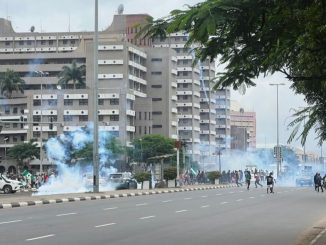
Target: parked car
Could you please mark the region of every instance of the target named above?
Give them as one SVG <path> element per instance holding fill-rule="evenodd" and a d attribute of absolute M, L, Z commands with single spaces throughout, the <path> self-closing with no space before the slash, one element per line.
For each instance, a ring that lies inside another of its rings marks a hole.
<path fill-rule="evenodd" d="M 1 174 L 0 175 L 0 190 L 2 190 L 5 194 L 14 193 L 22 188 L 23 188 L 23 184 L 19 181 L 10 179 Z"/>
<path fill-rule="evenodd" d="M 137 181 L 133 178 L 131 173 L 127 172 L 123 172 L 125 173 L 118 173 L 110 174 L 108 179 L 110 183 L 114 186 L 116 190 L 129 189 L 137 189 Z"/>

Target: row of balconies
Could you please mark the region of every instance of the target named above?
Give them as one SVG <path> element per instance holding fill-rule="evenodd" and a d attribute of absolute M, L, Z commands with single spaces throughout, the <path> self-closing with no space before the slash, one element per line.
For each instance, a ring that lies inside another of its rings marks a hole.
<path fill-rule="evenodd" d="M 200 128 L 199 127 L 185 126 L 180 126 L 179 125 L 178 130 L 182 131 L 180 130 L 185 131 L 192 131 L 192 130 L 196 131 L 200 131 Z"/>
<path fill-rule="evenodd" d="M 41 47 L 35 48 L 30 47 L 28 48 L 0 48 L 0 53 L 7 53 L 18 52 L 18 53 L 22 52 L 26 53 L 39 52 L 54 52 L 59 51 L 57 52 L 73 51 L 77 49 L 77 47 L 74 47 L 71 46 L 67 47 L 45 47 L 39 48 Z"/>
<path fill-rule="evenodd" d="M 63 40 L 72 39 L 80 39 L 83 37 L 80 35 L 61 35 L 59 36 L 52 35 L 48 36 L 24 36 L 6 37 L 0 37 L 0 41 L 25 41 L 42 40 L 54 40 L 59 39 Z"/>
<path fill-rule="evenodd" d="M 192 107 L 193 105 L 194 108 L 198 108 L 199 110 L 200 106 L 198 103 L 193 103 L 189 102 L 187 103 L 176 103 L 176 106 L 179 107 Z"/>
<path fill-rule="evenodd" d="M 180 119 L 190 119 L 194 118 L 195 119 L 200 120 L 200 116 L 199 115 L 185 114 L 179 115 L 181 114 L 177 115 L 177 118 Z"/>

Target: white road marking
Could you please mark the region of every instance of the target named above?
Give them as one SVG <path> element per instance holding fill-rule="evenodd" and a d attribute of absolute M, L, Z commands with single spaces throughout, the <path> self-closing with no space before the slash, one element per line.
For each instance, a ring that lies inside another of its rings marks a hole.
<path fill-rule="evenodd" d="M 191 200 L 193 198 L 189 197 L 188 198 L 184 198 L 184 200 Z"/>
<path fill-rule="evenodd" d="M 238 202 L 243 201 L 243 199 L 237 199 L 239 200 L 235 200 Z"/>
<path fill-rule="evenodd" d="M 144 217 L 138 218 L 142 220 L 146 219 L 155 218 L 155 216 L 146 216 Z"/>
<path fill-rule="evenodd" d="M 139 203 L 141 204 L 136 204 L 136 206 L 144 206 L 148 204 L 146 203 Z"/>
<path fill-rule="evenodd" d="M 112 207 L 108 208 L 103 209 L 105 210 L 113 210 L 119 208 L 117 207 Z"/>
<path fill-rule="evenodd" d="M 63 213 L 65 214 L 61 214 L 55 215 L 58 217 L 71 215 L 75 215 L 78 213 Z"/>
<path fill-rule="evenodd" d="M 186 212 L 189 210 L 184 210 L 186 209 L 182 210 L 175 211 L 175 213 L 179 213 Z"/>
<path fill-rule="evenodd" d="M 229 194 L 233 194 L 235 192 L 229 192 Z"/>
<path fill-rule="evenodd" d="M 229 203 L 227 202 L 222 202 L 219 204 L 223 205 Z"/>
<path fill-rule="evenodd" d="M 218 196 L 223 195 L 221 193 L 217 193 L 219 194 L 215 194 Z"/>
<path fill-rule="evenodd" d="M 6 224 L 13 223 L 21 222 L 23 220 L 15 220 L 11 221 L 1 222 L 0 225 L 2 224 Z"/>
<path fill-rule="evenodd" d="M 207 196 L 203 195 L 205 196 L 200 196 L 203 198 L 207 198 Z"/>
<path fill-rule="evenodd" d="M 99 228 L 102 227 L 115 225 L 117 223 L 110 223 L 106 224 L 94 226 L 95 228 Z"/>
<path fill-rule="evenodd" d="M 172 200 L 165 200 L 161 202 L 164 202 L 162 203 L 172 202 Z"/>
<path fill-rule="evenodd" d="M 201 208 L 206 208 L 210 206 L 211 205 L 205 205 L 201 206 Z"/>
<path fill-rule="evenodd" d="M 254 199 L 256 197 L 251 197 L 249 198 Z"/>
<path fill-rule="evenodd" d="M 242 193 L 244 191 L 239 191 L 239 193 Z"/>
<path fill-rule="evenodd" d="M 32 238 L 26 239 L 26 241 L 31 241 L 35 240 L 42 239 L 55 236 L 55 234 L 51 234 L 43 236 Z"/>

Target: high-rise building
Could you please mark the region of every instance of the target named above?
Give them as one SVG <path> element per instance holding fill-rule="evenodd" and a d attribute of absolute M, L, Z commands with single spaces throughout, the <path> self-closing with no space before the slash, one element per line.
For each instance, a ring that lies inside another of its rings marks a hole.
<path fill-rule="evenodd" d="M 246 129 L 242 135 L 247 135 L 248 132 L 249 136 L 247 140 L 248 140 L 249 145 L 249 148 L 256 148 L 256 113 L 254 112 L 247 112 L 242 108 L 238 111 L 232 111 L 230 112 L 231 118 L 231 127 L 235 129 L 235 130 L 238 128 L 242 128 Z M 232 134 L 236 135 L 239 130 L 235 132 L 230 134 L 232 135 Z M 237 144 L 233 144 L 233 146 L 235 145 Z M 240 135 L 238 138 L 239 139 Z"/>
<path fill-rule="evenodd" d="M 6 153 L 9 148 L 18 143 L 36 139 L 40 148 L 43 140 L 86 126 L 93 117 L 93 103 L 98 102 L 98 112 L 99 130 L 107 131 L 119 138 L 123 145 L 129 146 L 133 139 L 148 134 L 158 134 L 185 141 L 188 155 L 196 162 L 211 162 L 217 148 L 222 149 L 230 147 L 226 139 L 230 137 L 229 111 L 230 107 L 230 91 L 226 90 L 211 91 L 211 81 L 215 75 L 215 64 L 207 61 L 194 66 L 192 64 L 194 58 L 190 48 L 184 47 L 189 35 L 182 33 L 171 34 L 169 38 L 162 40 L 156 40 L 152 43 L 150 39 L 136 38 L 135 34 L 139 32 L 141 24 L 145 22 L 148 15 L 126 15 L 120 14 L 114 16 L 111 26 L 99 33 L 98 58 L 98 98 L 93 98 L 93 70 L 94 64 L 93 53 L 94 49 L 93 32 L 38 33 L 40 32 L 18 33 L 13 30 L 10 20 L 0 19 L 0 73 L 10 69 L 20 74 L 26 84 L 24 94 L 14 92 L 11 98 L 0 97 L 0 120 L 5 121 L 14 121 L 18 123 L 4 123 L 0 136 L 0 154 L 2 158 L 0 165 L 7 171 L 15 171 L 15 165 L 7 159 Z M 86 84 L 69 84 L 58 88 L 58 76 L 63 66 L 71 64 L 74 60 L 80 65 L 86 65 Z M 44 157 L 37 161 L 33 161 L 35 171 L 41 163 L 45 168 L 51 163 Z M 23 118 L 24 123 L 20 123 Z"/>

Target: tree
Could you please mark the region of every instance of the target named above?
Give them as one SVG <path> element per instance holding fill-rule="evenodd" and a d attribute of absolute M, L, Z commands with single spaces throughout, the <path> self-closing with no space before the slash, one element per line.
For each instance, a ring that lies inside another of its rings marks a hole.
<path fill-rule="evenodd" d="M 86 67 L 87 66 L 83 65 L 78 66 L 76 60 L 73 60 L 70 66 L 63 66 L 61 71 L 58 76 L 59 78 L 58 84 L 60 85 L 67 86 L 67 84 L 71 81 L 73 82 L 74 90 L 76 87 L 76 85 L 80 85 L 84 86 L 85 85 Z"/>
<path fill-rule="evenodd" d="M 175 140 L 159 135 L 147 135 L 142 138 L 134 139 L 133 142 L 133 148 L 129 149 L 128 154 L 130 158 L 132 161 L 141 162 L 151 162 L 147 159 L 154 157 L 169 154 L 174 154 L 175 152 L 174 148 L 175 146 Z"/>
<path fill-rule="evenodd" d="M 229 0 L 207 0 L 192 6 L 188 6 L 186 10 L 173 10 L 168 17 L 149 22 L 143 29 L 142 36 L 165 37 L 169 33 L 180 31 L 189 33 L 188 46 L 195 46 L 194 51 L 196 55 L 196 60 L 214 59 L 218 57 L 220 62 L 225 65 L 225 71 L 217 74 L 215 89 L 230 86 L 237 90 L 240 86 L 255 86 L 254 80 L 261 74 L 265 75 L 280 72 L 284 74 L 286 78 L 292 81 L 292 89 L 296 92 L 304 95 L 309 106 L 310 115 L 314 114 L 315 118 L 308 123 L 301 134 L 303 144 L 309 130 L 314 127 L 319 128 L 318 136 L 321 143 L 325 138 L 325 114 L 320 112 L 325 108 L 326 72 L 326 5 L 324 0 L 310 0 L 306 1 L 296 0 L 291 1 L 281 0 L 274 1 L 262 0 L 233 1 Z M 312 94 L 317 95 L 320 88 L 324 97 L 308 97 Z M 302 114 L 293 114 L 298 117 L 299 121 Z"/>
<path fill-rule="evenodd" d="M 19 74 L 12 70 L 8 69 L 3 73 L 0 76 L 0 94 L 8 98 L 11 98 L 14 91 L 24 93 L 25 80 L 24 82 L 23 78 L 22 80 Z"/>
<path fill-rule="evenodd" d="M 25 160 L 29 160 L 37 158 L 39 159 L 40 157 L 40 150 L 35 141 L 33 140 L 29 141 L 31 142 L 25 143 L 21 143 L 14 146 L 8 150 L 8 156 L 16 160 L 18 160 L 17 161 L 19 165 L 23 165 L 23 161 Z"/>

